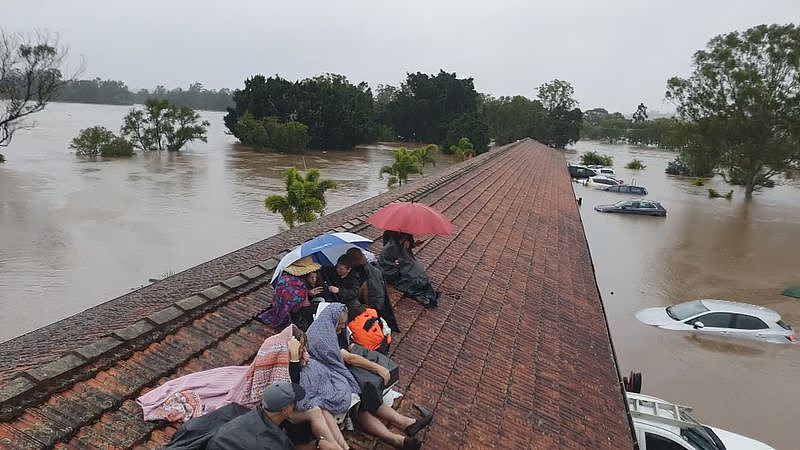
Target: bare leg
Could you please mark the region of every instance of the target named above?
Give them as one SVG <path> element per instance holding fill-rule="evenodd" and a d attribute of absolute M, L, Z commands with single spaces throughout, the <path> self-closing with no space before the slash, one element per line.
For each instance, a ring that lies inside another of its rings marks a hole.
<path fill-rule="evenodd" d="M 402 447 L 404 439 L 404 436 L 392 432 L 387 428 L 383 422 L 374 415 L 365 411 L 360 411 L 358 414 L 359 423 L 367 433 L 376 437 L 385 442 L 397 447 Z"/>
<path fill-rule="evenodd" d="M 401 414 L 388 405 L 382 404 L 377 410 L 375 415 L 379 418 L 386 420 L 390 422 L 399 428 L 404 429 L 411 425 L 415 423 L 415 419 L 405 416 Z"/>
<path fill-rule="evenodd" d="M 344 449 L 348 450 L 349 446 L 341 432 L 336 420 L 330 412 L 326 410 L 321 410 L 324 418 L 328 425 L 328 428 L 332 430 L 333 434 L 333 442 L 335 442 Z"/>
<path fill-rule="evenodd" d="M 336 434 L 337 433 L 341 436 L 337 426 L 335 433 L 331 430 L 323 412 L 320 408 L 315 407 L 305 411 L 299 411 L 295 410 L 289 418 L 292 422 L 296 423 L 309 422 L 315 436 L 322 438 L 323 440 L 335 445 L 335 449 L 340 450 L 348 447 L 342 447 L 337 443 Z"/>

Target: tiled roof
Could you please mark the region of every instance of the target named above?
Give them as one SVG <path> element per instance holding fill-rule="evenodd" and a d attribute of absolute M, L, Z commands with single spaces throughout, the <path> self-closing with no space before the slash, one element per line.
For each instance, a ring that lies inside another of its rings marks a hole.
<path fill-rule="evenodd" d="M 321 232 L 348 229 L 376 239 L 381 232 L 365 224 L 366 215 L 393 199 L 414 199 L 442 210 L 458 227 L 454 235 L 434 238 L 418 249 L 417 256 L 424 262 L 435 285 L 444 292 L 438 309 L 428 310 L 392 291 L 395 311 L 403 332 L 396 335 L 392 356 L 401 366 L 399 389 L 405 393 L 398 406 L 409 414 L 414 401 L 432 407 L 437 417 L 424 436 L 425 448 L 584 449 L 628 449 L 634 447 L 614 356 L 582 226 L 562 154 L 528 139 L 455 166 L 438 179 L 424 179 L 308 224 L 197 267 L 137 292 L 123 309 L 118 299 L 96 309 L 85 319 L 87 338 L 69 326 L 81 323 L 81 316 L 24 337 L 24 341 L 50 352 L 14 370 L 2 358 L 22 343 L 0 348 L 0 362 L 5 368 L 0 394 L 0 448 L 154 448 L 166 442 L 176 430 L 173 426 L 143 422 L 134 398 L 169 379 L 213 367 L 248 363 L 263 340 L 273 332 L 253 319 L 268 306 L 271 295 L 268 278 L 281 252 Z M 349 442 L 358 449 L 380 446 L 361 434 L 349 434 Z"/>

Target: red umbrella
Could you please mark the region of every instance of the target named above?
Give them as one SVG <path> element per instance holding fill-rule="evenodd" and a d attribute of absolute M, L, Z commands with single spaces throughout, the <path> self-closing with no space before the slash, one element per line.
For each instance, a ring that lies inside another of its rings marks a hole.
<path fill-rule="evenodd" d="M 441 235 L 450 235 L 454 230 L 454 226 L 447 218 L 438 211 L 421 203 L 407 202 L 396 202 L 388 205 L 370 216 L 366 222 L 381 229 L 402 232 L 417 236 L 434 234 Z"/>

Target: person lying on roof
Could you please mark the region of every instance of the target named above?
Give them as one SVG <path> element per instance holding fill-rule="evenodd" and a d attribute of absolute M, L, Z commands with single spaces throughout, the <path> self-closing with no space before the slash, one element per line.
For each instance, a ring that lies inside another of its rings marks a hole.
<path fill-rule="evenodd" d="M 427 308 L 438 306 L 439 292 L 434 290 L 424 266 L 414 257 L 413 248 L 418 244 L 410 234 L 391 231 L 386 231 L 383 238 L 384 246 L 378 260 L 387 282 L 393 285 L 406 296 L 413 298 Z"/>

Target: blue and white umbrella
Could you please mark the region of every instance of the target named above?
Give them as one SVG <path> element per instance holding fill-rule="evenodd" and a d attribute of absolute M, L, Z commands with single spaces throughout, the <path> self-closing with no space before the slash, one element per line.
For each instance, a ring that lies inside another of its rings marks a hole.
<path fill-rule="evenodd" d="M 354 233 L 344 232 L 337 232 L 335 233 L 324 234 L 305 242 L 292 250 L 282 258 L 276 268 L 271 281 L 273 285 L 285 268 L 301 258 L 310 256 L 317 262 L 324 266 L 333 266 L 341 255 L 345 254 L 350 248 L 359 248 L 365 250 L 371 245 L 372 240 Z"/>

